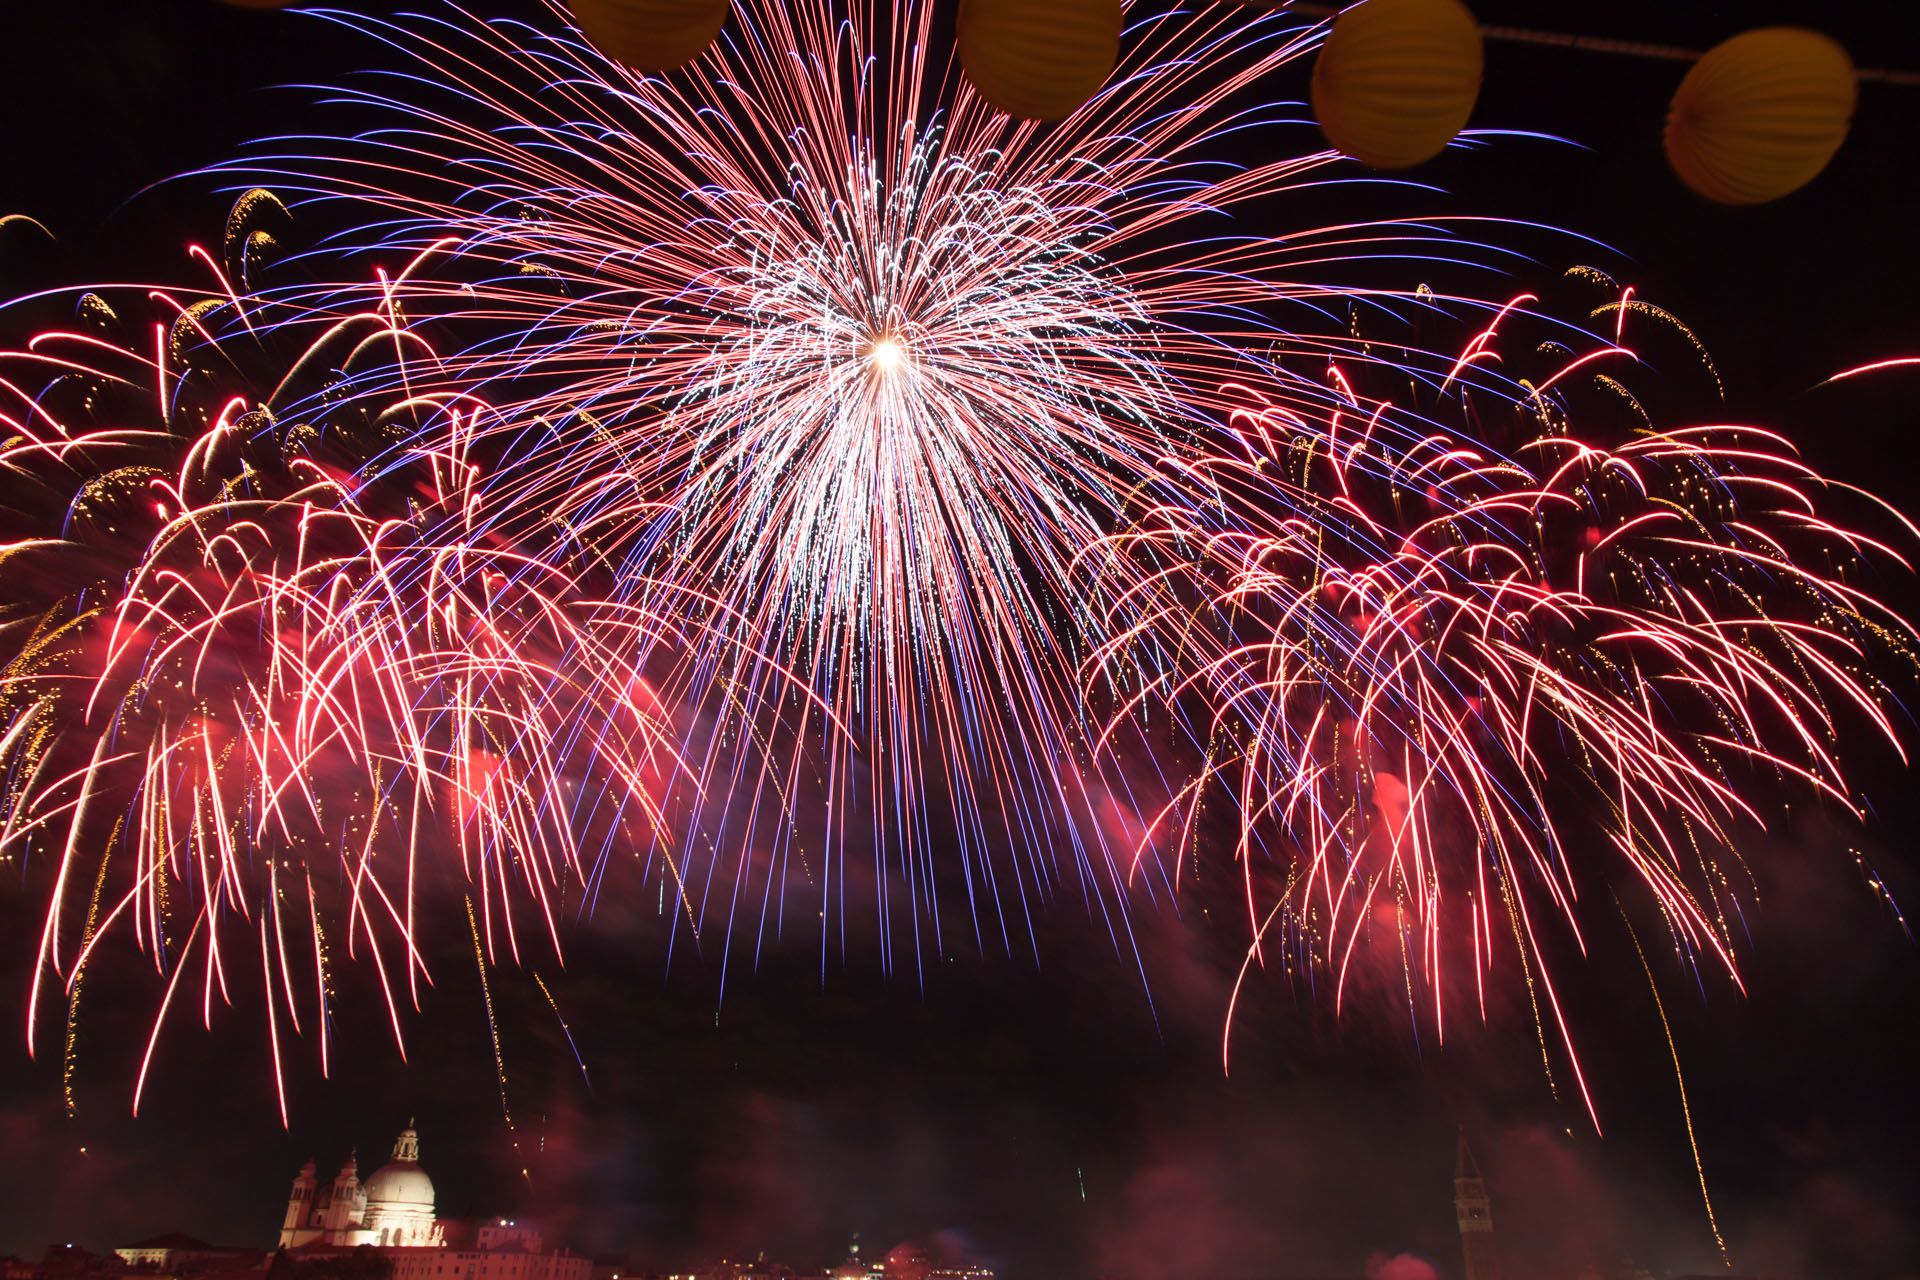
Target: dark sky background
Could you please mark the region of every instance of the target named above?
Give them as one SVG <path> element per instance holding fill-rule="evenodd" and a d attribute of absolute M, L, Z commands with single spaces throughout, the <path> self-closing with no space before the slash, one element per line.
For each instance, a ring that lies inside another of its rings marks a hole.
<path fill-rule="evenodd" d="M 101 1247 L 175 1228 L 230 1243 L 271 1244 L 291 1174 L 310 1153 L 329 1171 L 356 1143 L 369 1165 L 414 1112 L 444 1213 L 541 1213 L 580 1249 L 654 1263 L 760 1249 L 799 1260 L 835 1258 L 856 1230 L 871 1247 L 949 1231 L 1013 1276 L 1426 1278 L 1459 1274 L 1449 1186 L 1455 1125 L 1468 1126 L 1490 1179 L 1510 1280 L 1552 1280 L 1628 1256 L 1670 1275 L 1719 1269 L 1696 1186 L 1666 1047 L 1639 966 L 1616 939 L 1567 976 L 1605 1135 L 1545 1088 L 1526 1022 L 1508 1009 L 1436 1049 L 1363 1012 L 1337 1022 L 1311 993 L 1269 983 L 1241 1014 L 1230 1080 L 1216 1051 L 1233 946 L 1171 917 L 1142 922 L 1156 1018 L 1131 971 L 1065 898 L 1046 925 L 1041 961 L 963 957 L 937 964 L 923 986 L 858 959 L 820 979 L 815 952 L 775 956 L 715 1006 L 716 968 L 682 956 L 668 973 L 648 918 L 609 910 L 573 940 L 566 975 L 549 972 L 592 1076 L 584 1083 L 530 979 L 499 975 L 513 1130 L 507 1128 L 472 972 L 444 963 L 403 1063 L 372 1020 L 342 1026 L 335 1079 L 296 1075 L 292 1132 L 279 1130 L 254 1028 L 245 1018 L 171 1038 L 145 1116 L 125 1116 L 140 1036 L 132 1001 L 101 994 L 80 1069 L 80 1116 L 63 1115 L 57 1061 L 29 1061 L 16 1029 L 0 1041 L 0 1251 L 34 1256 L 55 1239 Z M 1511 286 L 1538 287 L 1576 261 L 1606 266 L 1696 328 L 1726 376 L 1729 416 L 1786 430 L 1822 466 L 1920 509 L 1920 483 L 1907 468 L 1920 372 L 1816 389 L 1834 371 L 1881 356 L 1920 353 L 1920 255 L 1913 250 L 1920 89 L 1865 84 L 1852 138 L 1814 186 L 1771 207 L 1730 212 L 1693 199 L 1665 171 L 1657 140 L 1678 65 L 1494 43 L 1476 124 L 1558 133 L 1584 147 L 1518 140 L 1444 158 L 1421 173 L 1449 191 L 1439 207 L 1540 220 L 1597 238 L 1610 250 L 1559 242 Z M 1920 1276 L 1920 1107 L 1915 1091 L 1920 955 L 1868 893 L 1846 846 L 1864 848 L 1909 909 L 1920 899 L 1919 814 L 1904 770 L 1866 762 L 1880 821 L 1860 838 L 1810 813 L 1747 848 L 1761 886 L 1746 995 L 1662 970 L 1711 1186 L 1740 1271 L 1772 1276 Z M 380 54 L 325 23 L 186 0 L 3 0 L 0 10 L 0 209 L 45 221 L 59 244 L 0 251 L 4 287 L 178 275 L 183 241 L 217 235 L 225 201 L 193 179 L 135 198 L 149 183 L 228 157 L 246 140 L 301 118 L 303 97 L 270 86 L 336 80 Z M 1769 20 L 1797 21 L 1838 35 L 1863 66 L 1920 67 L 1920 28 L 1909 5 L 1633 3 L 1548 5 L 1484 1 L 1482 19 L 1700 46 Z M 17 1029 L 38 881 L 0 893 L 0 1012 Z"/>

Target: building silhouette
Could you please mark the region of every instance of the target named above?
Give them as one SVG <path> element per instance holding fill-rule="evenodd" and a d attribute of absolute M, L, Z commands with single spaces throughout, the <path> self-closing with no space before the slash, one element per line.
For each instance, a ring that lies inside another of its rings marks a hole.
<path fill-rule="evenodd" d="M 420 1164 L 418 1135 L 410 1122 L 394 1145 L 390 1161 L 361 1182 L 356 1159 L 350 1155 L 337 1177 L 324 1184 L 317 1178 L 316 1163 L 310 1159 L 293 1180 L 279 1236 L 282 1259 L 316 1277 L 356 1256 L 374 1263 L 386 1280 L 590 1280 L 592 1261 L 563 1250 L 547 1251 L 538 1225 L 504 1218 L 476 1222 L 439 1218 L 433 1183 Z"/>
<path fill-rule="evenodd" d="M 1490 1202 L 1485 1182 L 1471 1152 L 1463 1127 L 1459 1135 L 1454 1180 L 1454 1199 L 1457 1223 L 1461 1238 L 1466 1280 L 1499 1280 L 1500 1272 Z"/>
<path fill-rule="evenodd" d="M 357 1160 L 352 1154 L 330 1185 L 320 1186 L 314 1161 L 308 1161 L 294 1180 L 278 1241 L 283 1249 L 317 1242 L 334 1246 L 439 1247 L 444 1244 L 444 1231 L 436 1217 L 433 1184 L 420 1166 L 418 1138 L 411 1122 L 396 1141 L 390 1161 L 362 1183 L 358 1177 Z"/>

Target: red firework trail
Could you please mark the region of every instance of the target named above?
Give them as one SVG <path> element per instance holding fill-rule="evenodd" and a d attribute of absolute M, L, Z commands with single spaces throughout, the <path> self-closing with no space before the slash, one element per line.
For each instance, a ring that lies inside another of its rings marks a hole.
<path fill-rule="evenodd" d="M 1364 383 L 1419 386 L 1414 364 L 1331 362 L 1325 373 L 1341 404 L 1316 418 L 1244 386 L 1231 447 L 1204 465 L 1219 502 L 1199 512 L 1170 505 L 1107 543 L 1142 569 L 1125 575 L 1129 625 L 1179 639 L 1173 677 L 1140 691 L 1114 718 L 1122 726 L 1147 702 L 1205 707 L 1204 763 L 1154 822 L 1154 839 L 1192 820 L 1194 796 L 1217 786 L 1232 798 L 1250 944 L 1240 981 L 1262 962 L 1276 930 L 1332 971 L 1337 1005 L 1358 956 L 1377 946 L 1398 958 L 1408 1001 L 1444 1031 L 1449 966 L 1464 967 L 1481 1014 L 1502 953 L 1539 992 L 1586 1100 L 1542 932 L 1556 920 L 1582 950 L 1582 886 L 1639 884 L 1684 956 L 1707 958 L 1737 981 L 1737 896 L 1727 871 L 1738 833 L 1793 790 L 1861 817 L 1838 748 L 1849 726 L 1901 750 L 1897 690 L 1879 671 L 1912 672 L 1914 628 L 1855 582 L 1873 560 L 1900 567 L 1920 530 L 1895 509 L 1813 471 L 1778 434 L 1735 424 L 1659 429 L 1613 374 L 1636 361 L 1623 339 L 1628 308 L 1665 317 L 1628 293 L 1593 314 L 1615 319 L 1613 339 L 1583 353 L 1545 342 L 1543 372 L 1517 395 L 1475 372 L 1501 358 L 1500 329 L 1537 321 L 1520 298 L 1404 403 L 1366 394 Z M 1834 508 L 1856 511 L 1884 526 L 1878 534 L 1835 523 Z M 1490 430 L 1518 440 L 1504 455 L 1485 442 Z M 1121 643 L 1091 665 L 1126 662 Z M 1593 863 L 1610 846 L 1616 867 Z"/>
<path fill-rule="evenodd" d="M 306 318 L 319 337 L 286 352 L 273 306 L 234 291 L 202 295 L 155 290 L 120 301 L 154 317 L 131 318 L 98 293 L 79 298 L 77 328 L 45 332 L 0 360 L 8 537 L 0 549 L 7 576 L 0 689 L 0 772 L 8 797 L 0 847 L 15 857 L 44 852 L 55 866 L 26 1020 L 34 1044 L 56 974 L 76 1001 L 84 968 L 108 940 L 129 932 L 167 980 L 135 1087 L 135 1109 L 168 1014 L 192 1002 L 207 1023 L 256 951 L 277 1083 L 284 1032 L 313 1028 L 325 1071 L 334 948 L 371 964 L 403 1054 L 402 1012 L 429 978 L 424 930 L 451 872 L 477 900 L 486 947 L 521 955 L 529 927 L 557 949 L 561 919 L 608 858 L 644 851 L 653 840 L 665 784 L 683 768 L 663 703 L 645 684 L 650 670 L 671 689 L 675 654 L 691 648 L 706 606 L 662 618 L 608 599 L 591 565 L 542 546 L 505 544 L 475 530 L 473 438 L 490 410 L 472 397 L 367 399 L 351 389 L 372 368 L 391 386 L 434 359 L 389 307 Z M 229 257 L 260 250 L 245 228 L 277 205 L 256 191 L 237 206 Z"/>
<path fill-rule="evenodd" d="M 1899 746 L 1889 671 L 1912 668 L 1912 629 L 1860 584 L 1916 532 L 1884 509 L 1884 535 L 1838 523 L 1874 506 L 1754 427 L 1657 427 L 1625 387 L 1630 291 L 1573 327 L 1467 298 L 1343 283 L 1396 263 L 1412 277 L 1501 258 L 1478 220 L 1403 219 L 1266 230 L 1340 161 L 1279 145 L 1300 122 L 1273 88 L 1319 35 L 1288 16 L 1136 5 L 1111 87 L 1061 126 L 1013 123 L 972 96 L 932 28 L 933 5 L 757 5 L 691 70 L 644 79 L 598 57 L 554 15 L 553 34 L 445 10 L 407 25 L 348 18 L 413 59 L 406 73 L 337 96 L 373 128 L 233 168 L 356 228 L 301 259 L 312 285 L 261 285 L 278 201 L 252 189 L 237 204 L 213 289 L 134 297 L 141 321 L 90 295 L 77 328 L 44 334 L 0 363 L 8 434 L 0 752 L 7 852 L 44 851 L 53 869 L 28 1029 L 64 980 L 71 1023 L 81 972 L 107 938 L 132 933 L 164 981 L 146 1060 L 175 1006 L 226 1001 L 256 952 L 277 1081 L 285 1036 L 314 1026 L 324 1067 L 332 946 L 367 959 L 397 1036 L 429 968 L 424 921 L 470 895 L 486 951 L 559 946 L 565 914 L 655 879 L 670 931 L 753 950 L 790 929 L 828 953 L 861 907 L 883 966 L 963 949 L 1036 949 L 1038 912 L 1071 892 L 1129 953 L 1134 903 L 1177 893 L 1184 849 L 1231 866 L 1243 885 L 1249 974 L 1281 937 L 1344 993 L 1362 955 L 1391 952 L 1414 1015 L 1444 1029 L 1455 970 L 1476 993 L 1517 971 L 1543 1031 L 1573 1051 L 1551 968 L 1553 927 L 1579 944 L 1583 887 L 1640 885 L 1681 951 L 1734 972 L 1735 839 L 1782 781 L 1854 810 L 1837 738 L 1855 723 Z M 1491 318 L 1458 354 L 1383 345 L 1354 324 L 1467 313 Z M 1521 324 L 1549 326 L 1531 377 L 1498 362 Z M 1230 799 L 1233 837 L 1208 840 L 1201 798 Z M 1611 853 L 1567 832 L 1597 822 Z"/>

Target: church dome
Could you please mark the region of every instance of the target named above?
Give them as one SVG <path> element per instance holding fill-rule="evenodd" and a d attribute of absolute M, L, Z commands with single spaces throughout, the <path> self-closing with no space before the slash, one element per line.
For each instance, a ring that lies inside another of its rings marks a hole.
<path fill-rule="evenodd" d="M 435 1203 L 432 1181 L 418 1163 L 418 1139 L 411 1125 L 400 1136 L 394 1147 L 392 1160 L 372 1174 L 363 1184 L 369 1211 L 376 1206 L 403 1207 L 419 1207 L 431 1214 Z"/>
<path fill-rule="evenodd" d="M 430 1179 L 417 1162 L 395 1161 L 384 1166 L 371 1175 L 363 1185 L 368 1205 L 418 1205 L 431 1210 L 435 1204 L 434 1190 Z"/>

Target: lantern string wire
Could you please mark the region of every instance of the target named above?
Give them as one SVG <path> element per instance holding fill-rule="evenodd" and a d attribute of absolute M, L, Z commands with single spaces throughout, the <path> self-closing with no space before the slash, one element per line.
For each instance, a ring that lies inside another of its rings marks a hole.
<path fill-rule="evenodd" d="M 1607 37 L 1482 23 L 1479 29 L 1487 39 L 1598 53 L 1691 63 L 1703 55 L 1703 51 L 1680 46 Z M 1332 17 L 1348 6 L 1283 0 L 1235 0 L 1244 7 L 1269 10 L 1286 10 L 1308 16 Z M 1859 81 L 1920 87 L 1920 71 L 1882 68 L 1857 68 L 1855 74 Z"/>

